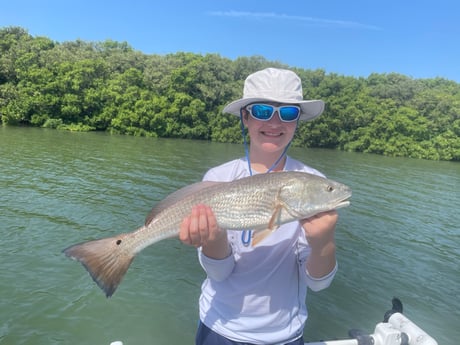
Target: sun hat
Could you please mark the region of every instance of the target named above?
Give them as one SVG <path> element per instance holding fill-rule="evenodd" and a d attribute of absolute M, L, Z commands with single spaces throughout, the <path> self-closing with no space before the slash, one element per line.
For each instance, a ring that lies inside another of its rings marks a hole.
<path fill-rule="evenodd" d="M 288 104 L 295 104 L 300 106 L 301 110 L 300 121 L 308 121 L 320 116 L 324 109 L 324 102 L 321 100 L 304 100 L 303 95 L 301 81 L 297 74 L 290 70 L 274 68 L 267 68 L 249 75 L 245 80 L 243 92 L 243 98 L 237 100 L 230 103 L 224 107 L 223 112 L 235 115 L 240 116 L 240 109 L 250 104 L 258 102 L 272 102 Z"/>

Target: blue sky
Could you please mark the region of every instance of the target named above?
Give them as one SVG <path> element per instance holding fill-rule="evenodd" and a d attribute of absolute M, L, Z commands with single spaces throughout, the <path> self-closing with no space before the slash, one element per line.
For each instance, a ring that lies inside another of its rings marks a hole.
<path fill-rule="evenodd" d="M 135 49 L 148 54 L 163 54 L 180 52 L 213 53 L 233 59 L 242 56 L 261 55 L 267 59 L 306 69 L 323 69 L 328 73 L 365 78 L 372 73 L 399 73 L 415 78 L 428 78 L 441 77 L 460 82 L 460 0 L 439 0 L 435 1 L 419 0 L 315 0 L 205 0 L 201 1 L 179 0 L 133 0 L 129 1 L 67 0 L 16 0 L 3 2 L 0 9 L 0 27 L 17 26 L 25 28 L 32 36 L 44 36 L 59 42 L 81 39 L 87 41 L 103 41 L 107 39 L 128 43 Z"/>

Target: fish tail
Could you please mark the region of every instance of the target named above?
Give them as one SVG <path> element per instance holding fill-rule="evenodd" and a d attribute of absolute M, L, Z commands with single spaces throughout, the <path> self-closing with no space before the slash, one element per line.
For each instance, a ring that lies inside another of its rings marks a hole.
<path fill-rule="evenodd" d="M 95 240 L 82 243 L 71 246 L 62 251 L 66 256 L 78 261 L 85 267 L 94 281 L 105 293 L 107 297 L 111 297 L 117 288 L 128 269 L 136 254 L 126 246 L 124 246 L 124 240 L 129 234 L 122 234 L 113 237 Z"/>

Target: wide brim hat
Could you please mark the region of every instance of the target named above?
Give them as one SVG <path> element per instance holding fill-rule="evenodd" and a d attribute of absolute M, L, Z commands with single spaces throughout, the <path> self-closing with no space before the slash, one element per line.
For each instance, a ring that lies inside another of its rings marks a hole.
<path fill-rule="evenodd" d="M 308 121 L 320 116 L 324 109 L 324 102 L 321 100 L 304 100 L 301 81 L 297 74 L 289 70 L 274 68 L 268 68 L 249 75 L 245 80 L 243 92 L 243 98 L 237 100 L 230 103 L 224 107 L 223 112 L 235 115 L 240 117 L 240 110 L 249 104 L 263 102 L 274 102 L 284 104 L 296 104 L 301 108 L 301 112 L 299 120 L 304 121 Z"/>

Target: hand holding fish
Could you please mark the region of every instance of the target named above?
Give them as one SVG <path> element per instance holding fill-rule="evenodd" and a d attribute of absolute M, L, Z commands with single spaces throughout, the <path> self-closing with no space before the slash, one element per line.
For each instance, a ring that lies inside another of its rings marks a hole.
<path fill-rule="evenodd" d="M 338 218 L 338 214 L 336 210 L 330 210 L 332 211 L 323 212 L 306 219 L 300 221 L 304 229 L 307 240 L 311 248 L 311 252 L 307 261 L 307 270 L 312 277 L 319 278 L 329 274 L 334 268 L 336 264 L 336 249 L 334 236 L 335 234 L 335 228 Z"/>
<path fill-rule="evenodd" d="M 328 243 L 332 240 L 334 240 L 335 227 L 338 220 L 338 214 L 336 210 L 330 210 L 332 211 L 323 212 L 301 221 L 307 239 L 309 244 L 313 250 L 322 248 Z"/>
<path fill-rule="evenodd" d="M 219 228 L 217 222 L 216 218 L 210 207 L 206 205 L 199 204 L 193 207 L 190 215 L 185 218 L 184 219 L 180 227 L 179 238 L 183 243 L 197 247 L 202 247 L 203 253 L 207 256 L 216 259 L 221 259 L 227 257 L 230 251 L 225 230 Z"/>

